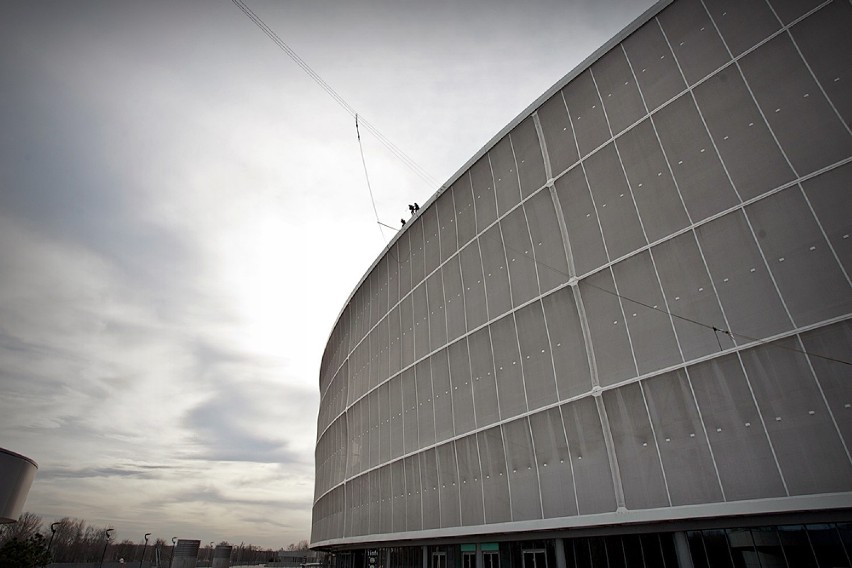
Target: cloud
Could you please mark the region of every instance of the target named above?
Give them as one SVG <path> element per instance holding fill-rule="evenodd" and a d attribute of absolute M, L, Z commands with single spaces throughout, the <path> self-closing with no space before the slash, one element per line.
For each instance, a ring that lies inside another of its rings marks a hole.
<path fill-rule="evenodd" d="M 325 341 L 344 300 L 383 245 L 369 200 L 352 119 L 229 2 L 200 6 L 194 2 L 117 3 L 94 0 L 74 3 L 47 1 L 9 5 L 0 27 L 0 121 L 0 429 L 3 446 L 34 458 L 41 466 L 26 507 L 50 517 L 75 516 L 117 525 L 121 538 L 150 531 L 154 518 L 160 531 L 274 545 L 308 537 L 318 396 L 317 373 Z M 255 10 L 362 114 L 442 182 L 534 98 L 630 19 L 621 2 L 511 4 L 386 2 L 381 6 L 320 0 L 308 3 L 258 4 Z M 368 134 L 362 139 L 381 221 L 395 225 L 408 202 L 424 202 L 436 188 L 421 183 Z M 603 39 L 593 31 L 607 25 Z"/>
<path fill-rule="evenodd" d="M 169 466 L 140 466 L 136 464 L 129 464 L 123 467 L 91 467 L 76 469 L 59 468 L 39 472 L 39 478 L 43 480 L 64 479 L 104 478 L 123 477 L 142 479 L 161 479 L 160 471 L 169 469 Z"/>
<path fill-rule="evenodd" d="M 292 509 L 303 510 L 311 505 L 311 499 L 275 499 L 271 500 L 258 498 L 253 498 L 236 497 L 229 495 L 218 489 L 207 487 L 197 487 L 192 489 L 176 493 L 172 497 L 175 502 L 186 503 L 202 502 L 203 503 L 215 503 L 223 505 L 242 505 L 270 507 L 281 510 L 290 510 Z"/>
<path fill-rule="evenodd" d="M 299 463 L 305 461 L 305 456 L 298 455 L 288 449 L 289 443 L 284 439 L 275 439 L 269 436 L 256 434 L 249 431 L 251 425 L 245 422 L 270 424 L 265 415 L 258 416 L 255 410 L 256 406 L 242 396 L 237 389 L 218 393 L 216 397 L 200 405 L 189 412 L 185 419 L 186 426 L 195 432 L 194 441 L 198 451 L 194 459 L 218 461 L 248 461 L 262 463 Z"/>

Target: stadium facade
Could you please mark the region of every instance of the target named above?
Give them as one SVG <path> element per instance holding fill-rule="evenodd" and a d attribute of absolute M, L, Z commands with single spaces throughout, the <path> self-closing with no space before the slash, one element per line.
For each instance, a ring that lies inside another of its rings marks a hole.
<path fill-rule="evenodd" d="M 495 567 L 634 566 L 849 566 L 852 553 L 852 286 L 852 64 L 852 6 L 847 0 L 680 0 L 658 3 L 574 70 L 503 130 L 416 213 L 369 269 L 341 311 L 321 362 L 312 547 L 333 552 L 337 566 Z"/>

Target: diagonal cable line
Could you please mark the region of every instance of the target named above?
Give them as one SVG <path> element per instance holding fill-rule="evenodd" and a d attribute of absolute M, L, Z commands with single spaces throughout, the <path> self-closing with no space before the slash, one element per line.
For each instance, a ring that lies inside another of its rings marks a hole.
<path fill-rule="evenodd" d="M 644 307 L 699 326 L 713 330 L 715 334 L 721 333 L 733 337 L 737 337 L 763 345 L 767 345 L 838 363 L 852 366 L 852 362 L 791 347 L 780 345 L 774 340 L 761 339 L 748 336 L 744 334 L 724 329 L 686 317 L 623 295 L 614 291 L 592 284 L 586 279 L 583 283 L 590 287 Z M 503 242 L 504 247 L 524 256 L 535 263 L 570 279 L 570 274 L 544 263 L 524 252 Z"/>
<path fill-rule="evenodd" d="M 283 51 L 319 86 L 353 118 L 359 113 L 315 71 L 254 12 L 247 6 L 243 0 L 231 0 L 235 5 L 267 36 Z M 361 125 L 368 131 L 391 153 L 430 187 L 437 187 L 441 185 L 434 177 L 388 138 L 375 126 L 359 114 Z"/>
<path fill-rule="evenodd" d="M 359 128 L 358 113 L 355 116 L 355 125 L 360 154 L 366 180 L 366 184 L 368 189 L 378 228 L 383 239 L 387 243 L 384 233 L 381 228 L 383 226 L 388 227 L 380 221 L 379 215 L 376 206 L 365 159 Z"/>
<path fill-rule="evenodd" d="M 356 119 L 356 131 L 359 123 L 368 131 L 397 158 L 424 181 L 433 187 L 441 185 L 432 176 L 362 116 L 294 51 L 258 16 L 241 0 L 231 0 L 239 9 L 322 88 L 331 97 L 348 113 Z M 713 330 L 716 334 L 720 333 L 733 337 L 737 337 L 760 344 L 769 345 L 834 362 L 852 366 L 852 362 L 781 345 L 769 340 L 755 338 L 736 332 L 724 329 L 689 318 L 640 301 L 590 283 L 586 280 L 585 285 L 622 299 L 668 315 L 674 318 Z M 570 275 L 502 242 L 503 246 L 525 256 L 536 264 L 569 278 Z M 366 175 L 366 165 L 361 145 L 360 132 L 357 133 L 362 160 Z M 378 224 L 390 228 L 379 220 L 373 199 L 373 206 Z M 368 188 L 372 200 L 372 189 L 367 175 Z"/>

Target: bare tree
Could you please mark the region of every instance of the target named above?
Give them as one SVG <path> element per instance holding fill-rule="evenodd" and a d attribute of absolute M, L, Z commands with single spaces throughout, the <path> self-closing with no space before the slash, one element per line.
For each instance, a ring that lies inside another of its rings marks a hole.
<path fill-rule="evenodd" d="M 162 538 L 157 538 L 153 545 L 152 558 L 158 558 L 163 559 L 164 550 L 166 546 L 166 541 Z"/>
<path fill-rule="evenodd" d="M 309 546 L 309 542 L 303 539 L 296 543 L 289 544 L 286 548 L 287 551 L 301 551 L 308 550 Z"/>
<path fill-rule="evenodd" d="M 109 527 L 99 527 L 88 525 L 84 519 L 64 517 L 47 526 L 39 515 L 24 512 L 16 523 L 0 526 L 0 548 L 13 539 L 25 544 L 36 537 L 54 563 L 98 563 L 103 556 L 110 560 L 117 560 L 122 558 L 127 562 L 137 562 L 141 557 L 143 546 L 127 538 L 115 544 L 107 540 L 107 531 Z M 275 557 L 275 551 L 250 544 L 232 545 L 224 539 L 219 545 L 232 546 L 232 557 L 235 562 L 254 564 L 270 561 Z M 153 559 L 158 553 L 162 560 L 170 559 L 174 551 L 172 545 L 162 538 L 157 538 L 150 546 L 149 558 Z M 307 539 L 288 545 L 286 551 L 307 551 L 308 543 Z M 207 545 L 201 554 L 201 558 L 206 565 L 212 561 L 213 546 Z"/>
<path fill-rule="evenodd" d="M 0 546 L 13 539 L 21 541 L 25 541 L 34 536 L 41 533 L 42 525 L 42 520 L 40 516 L 29 512 L 24 512 L 19 517 L 17 522 L 2 526 L 0 530 Z"/>
<path fill-rule="evenodd" d="M 128 562 L 136 559 L 138 545 L 129 539 L 125 539 L 118 543 L 112 546 L 112 555 L 118 558 L 123 559 Z"/>
<path fill-rule="evenodd" d="M 65 517 L 56 522 L 56 530 L 52 546 L 52 553 L 55 562 L 95 562 L 100 560 L 106 544 L 106 528 L 100 528 L 88 525 L 84 520 Z"/>
<path fill-rule="evenodd" d="M 85 520 L 64 517 L 56 522 L 56 532 L 53 537 L 52 549 L 53 557 L 57 562 L 74 562 L 79 558 L 82 553 L 82 543 L 85 532 Z"/>

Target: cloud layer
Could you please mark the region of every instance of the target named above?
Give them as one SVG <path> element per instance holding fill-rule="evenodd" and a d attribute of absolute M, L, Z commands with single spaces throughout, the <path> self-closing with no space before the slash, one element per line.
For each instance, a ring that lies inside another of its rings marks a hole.
<path fill-rule="evenodd" d="M 41 466 L 26 507 L 50 520 L 67 515 L 117 527 L 119 538 L 140 539 L 143 533 L 280 547 L 309 537 L 319 360 L 334 319 L 350 291 L 384 245 L 368 197 L 352 120 L 230 2 L 85 2 L 12 3 L 0 23 L 0 257 L 0 445 L 34 458 Z M 318 1 L 294 3 L 250 2 L 251 7 L 347 100 L 438 179 L 445 180 L 525 106 L 647 6 L 624 2 L 456 3 Z M 425 202 L 434 191 L 401 166 L 374 139 L 364 136 L 364 148 L 381 220 L 394 226 L 410 201 Z"/>

